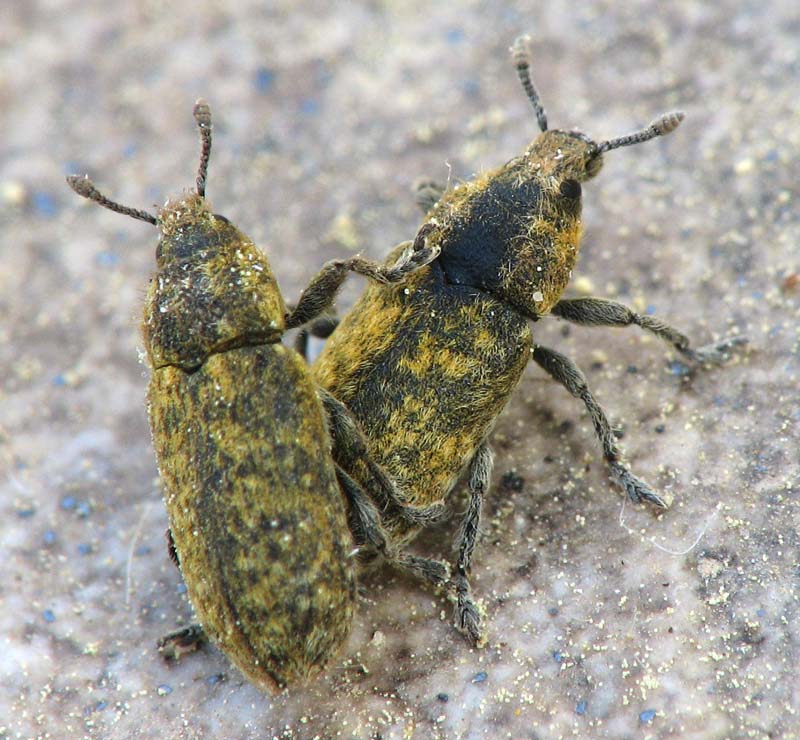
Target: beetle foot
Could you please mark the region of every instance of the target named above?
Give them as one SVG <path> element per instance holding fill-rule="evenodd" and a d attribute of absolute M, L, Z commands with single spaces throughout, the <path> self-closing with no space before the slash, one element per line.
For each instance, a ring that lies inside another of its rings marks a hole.
<path fill-rule="evenodd" d="M 647 503 L 661 509 L 667 509 L 669 506 L 665 499 L 653 490 L 643 481 L 637 477 L 626 467 L 621 463 L 617 461 L 610 461 L 609 466 L 613 480 L 623 489 L 631 500 L 635 503 Z"/>
<path fill-rule="evenodd" d="M 486 637 L 481 627 L 482 620 L 480 611 L 476 603 L 472 600 L 470 586 L 466 575 L 458 574 L 455 578 L 456 606 L 456 613 L 455 618 L 457 629 L 464 634 L 472 645 L 478 648 L 484 647 L 486 643 Z"/>
<path fill-rule="evenodd" d="M 157 644 L 157 648 L 166 660 L 179 660 L 182 656 L 196 651 L 208 639 L 201 625 L 197 624 L 192 625 L 170 633 L 160 638 Z"/>
<path fill-rule="evenodd" d="M 698 364 L 721 364 L 729 360 L 737 347 L 741 347 L 747 345 L 749 341 L 747 337 L 737 336 L 732 336 L 724 339 L 716 343 L 705 345 L 696 349 L 689 348 L 683 349 L 683 354 L 689 359 Z"/>

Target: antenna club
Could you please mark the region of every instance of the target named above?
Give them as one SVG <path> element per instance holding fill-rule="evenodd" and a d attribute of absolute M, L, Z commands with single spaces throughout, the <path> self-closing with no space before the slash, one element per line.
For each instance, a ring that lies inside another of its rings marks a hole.
<path fill-rule="evenodd" d="M 85 198 L 95 200 L 99 192 L 87 175 L 82 176 L 76 175 L 70 175 L 66 177 L 67 184 L 79 195 Z"/>
<path fill-rule="evenodd" d="M 664 114 L 655 120 L 649 126 L 661 136 L 669 134 L 675 130 L 685 118 L 685 113 L 682 111 L 673 111 Z"/>
<path fill-rule="evenodd" d="M 529 67 L 530 61 L 530 36 L 526 34 L 516 38 L 510 49 L 514 65 L 518 68 L 522 67 L 525 68 Z"/>
<path fill-rule="evenodd" d="M 193 115 L 197 123 L 200 128 L 210 128 L 212 125 L 211 112 L 210 107 L 206 100 L 200 97 L 196 102 L 193 109 Z"/>

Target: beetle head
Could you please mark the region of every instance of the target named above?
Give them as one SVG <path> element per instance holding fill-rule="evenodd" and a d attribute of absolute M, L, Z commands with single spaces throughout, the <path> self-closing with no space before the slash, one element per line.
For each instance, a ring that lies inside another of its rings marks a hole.
<path fill-rule="evenodd" d="M 516 39 L 511 51 L 520 81 L 534 109 L 541 133 L 528 148 L 526 155 L 531 162 L 538 163 L 542 174 L 560 179 L 567 178 L 582 182 L 595 176 L 602 169 L 604 152 L 621 147 L 639 143 L 670 133 L 676 129 L 684 117 L 684 113 L 679 111 L 664 114 L 653 121 L 646 127 L 633 133 L 598 143 L 579 131 L 548 130 L 546 114 L 530 75 L 530 55 L 527 36 Z"/>
<path fill-rule="evenodd" d="M 69 185 L 80 195 L 109 209 L 155 225 L 161 232 L 156 254 L 158 271 L 150 285 L 144 311 L 143 334 L 153 368 L 173 364 L 189 371 L 199 367 L 209 355 L 232 348 L 279 341 L 285 329 L 285 305 L 267 260 L 250 239 L 223 216 L 213 213 L 205 196 L 205 187 L 211 144 L 211 113 L 206 101 L 198 100 L 194 109 L 202 146 L 195 191 L 169 201 L 155 214 L 121 205 L 101 194 L 88 178 L 73 176 L 67 178 Z"/>

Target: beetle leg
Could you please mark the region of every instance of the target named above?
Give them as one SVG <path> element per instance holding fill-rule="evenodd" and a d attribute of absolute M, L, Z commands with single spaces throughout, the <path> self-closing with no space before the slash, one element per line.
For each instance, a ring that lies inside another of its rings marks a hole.
<path fill-rule="evenodd" d="M 170 559 L 176 567 L 180 568 L 180 563 L 178 554 L 175 545 L 171 529 L 168 527 L 165 532 L 168 554 Z"/>
<path fill-rule="evenodd" d="M 426 178 L 421 178 L 412 185 L 412 190 L 417 204 L 426 215 L 437 203 L 445 192 L 446 187 L 440 183 Z"/>
<path fill-rule="evenodd" d="M 310 336 L 321 339 L 327 339 L 333 332 L 340 322 L 337 316 L 330 315 L 323 315 L 311 321 L 307 326 L 303 326 L 299 331 L 295 340 L 294 348 L 304 359 L 308 361 L 308 342 Z"/>
<path fill-rule="evenodd" d="M 357 546 L 367 546 L 379 552 L 389 564 L 419 579 L 436 586 L 442 586 L 449 582 L 449 567 L 443 562 L 413 555 L 400 548 L 393 547 L 380 523 L 380 515 L 374 504 L 362 489 L 338 464 L 336 470 L 340 486 L 345 494 L 350 505 L 349 523 Z"/>
<path fill-rule="evenodd" d="M 167 660 L 178 660 L 184 655 L 195 651 L 208 639 L 201 625 L 197 624 L 193 624 L 186 627 L 167 634 L 160 639 L 157 644 L 157 648 Z"/>
<path fill-rule="evenodd" d="M 636 503 L 647 502 L 659 508 L 667 508 L 667 503 L 645 483 L 634 475 L 622 461 L 622 454 L 605 413 L 594 397 L 589 388 L 585 377 L 575 363 L 567 357 L 553 350 L 538 345 L 533 352 L 533 359 L 554 379 L 560 383 L 574 396 L 583 401 L 590 415 L 596 434 L 601 443 L 604 457 L 609 466 L 613 480 L 624 490 L 632 501 Z"/>
<path fill-rule="evenodd" d="M 483 499 L 490 483 L 493 466 L 493 454 L 485 440 L 478 448 L 469 465 L 469 479 L 470 501 L 460 525 L 457 539 L 459 554 L 455 578 L 456 600 L 456 621 L 460 630 L 465 633 L 473 644 L 480 646 L 483 641 L 480 613 L 471 596 L 471 590 L 468 578 L 479 529 Z"/>
<path fill-rule="evenodd" d="M 334 445 L 334 459 L 347 470 L 352 470 L 359 462 L 365 466 L 370 477 L 369 489 L 382 513 L 416 527 L 421 527 L 436 521 L 445 511 L 444 504 L 436 504 L 426 507 L 414 507 L 405 503 L 402 496 L 381 466 L 372 459 L 368 452 L 366 440 L 356 421 L 346 407 L 331 394 L 320 387 L 318 392 L 325 408 Z"/>
<path fill-rule="evenodd" d="M 405 248 L 393 265 L 385 266 L 359 256 L 343 260 L 333 260 L 324 265 L 302 293 L 293 311 L 288 312 L 285 320 L 287 329 L 295 328 L 307 323 L 323 313 L 330 305 L 347 276 L 347 272 L 354 272 L 384 284 L 401 282 L 406 276 L 435 259 L 440 254 L 440 245 L 427 245 L 426 236 L 434 227 L 427 224 L 421 227 L 414 241 L 404 243 Z"/>
<path fill-rule="evenodd" d="M 690 346 L 690 340 L 684 334 L 660 319 L 651 316 L 639 314 L 620 303 L 604 299 L 588 297 L 560 300 L 553 308 L 551 313 L 579 325 L 621 327 L 636 325 L 654 334 L 664 341 L 672 345 L 689 360 L 699 364 L 718 364 L 728 360 L 732 349 L 747 343 L 747 338 L 738 336 L 729 337 L 717 342 L 695 349 Z"/>

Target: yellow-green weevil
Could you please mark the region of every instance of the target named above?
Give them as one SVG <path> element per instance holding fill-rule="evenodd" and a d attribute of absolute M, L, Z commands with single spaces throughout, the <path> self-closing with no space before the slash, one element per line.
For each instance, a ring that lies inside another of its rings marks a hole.
<path fill-rule="evenodd" d="M 156 253 L 157 268 L 145 301 L 142 332 L 151 373 L 146 403 L 169 517 L 170 554 L 180 568 L 199 624 L 167 636 L 161 646 L 179 653 L 207 635 L 252 682 L 267 689 L 305 680 L 319 671 L 342 644 L 351 626 L 356 595 L 355 555 L 360 547 L 379 550 L 397 565 L 436 584 L 447 582 L 447 565 L 395 551 L 386 541 L 374 503 L 331 458 L 332 438 L 371 471 L 372 498 L 390 502 L 386 509 L 400 516 L 406 509 L 384 471 L 362 457 L 366 444 L 346 410 L 315 384 L 304 361 L 279 341 L 287 328 L 301 325 L 327 308 L 349 270 L 386 283 L 400 280 L 439 253 L 420 240 L 402 247 L 400 259 L 385 268 L 359 257 L 327 263 L 302 294 L 295 309 L 288 312 L 265 255 L 225 217 L 213 213 L 204 193 L 211 142 L 211 114 L 207 103 L 198 100 L 194 112 L 203 145 L 195 191 L 167 202 L 155 215 L 118 204 L 102 195 L 88 178 L 72 176 L 67 181 L 78 194 L 112 210 L 155 225 L 161 233 Z M 410 520 L 420 513 L 407 509 Z"/>
<path fill-rule="evenodd" d="M 482 500 L 490 481 L 493 459 L 486 440 L 530 358 L 586 404 L 613 478 L 632 500 L 665 507 L 663 499 L 626 467 L 606 416 L 576 365 L 560 353 L 534 343 L 529 323 L 551 314 L 579 324 L 595 326 L 639 326 L 671 344 L 687 358 L 700 363 L 720 361 L 742 339 L 729 339 L 709 348 L 693 349 L 685 336 L 657 318 L 638 314 L 618 303 L 597 298 L 561 299 L 577 260 L 581 236 L 581 184 L 599 173 L 606 152 L 673 132 L 684 116 L 678 112 L 663 115 L 637 133 L 597 143 L 578 131 L 548 130 L 545 113 L 530 77 L 526 39 L 518 39 L 512 50 L 521 83 L 534 109 L 542 133 L 521 154 L 500 167 L 447 190 L 427 181 L 418 190 L 418 200 L 426 214 L 423 225 L 428 243 L 440 246 L 441 255 L 400 287 L 370 286 L 333 332 L 314 367 L 315 378 L 355 415 L 369 440 L 369 452 L 387 470 L 414 506 L 427 506 L 445 499 L 465 472 L 471 497 L 457 536 L 458 561 L 455 576 L 457 626 L 477 645 L 482 639 L 479 612 L 470 595 L 468 576 L 479 526 Z M 389 520 L 385 524 L 396 538 L 407 538 L 416 533 L 403 522 Z"/>

